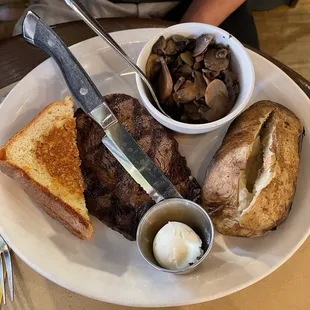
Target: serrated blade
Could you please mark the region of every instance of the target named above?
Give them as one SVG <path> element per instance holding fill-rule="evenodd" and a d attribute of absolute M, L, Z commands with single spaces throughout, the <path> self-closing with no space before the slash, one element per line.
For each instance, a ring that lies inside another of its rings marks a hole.
<path fill-rule="evenodd" d="M 150 158 L 143 151 L 138 144 L 120 123 L 116 123 L 105 130 L 106 135 L 102 140 L 103 143 L 131 176 L 147 193 L 156 203 L 164 199 L 169 198 L 182 197 L 167 177 L 158 169 Z"/>

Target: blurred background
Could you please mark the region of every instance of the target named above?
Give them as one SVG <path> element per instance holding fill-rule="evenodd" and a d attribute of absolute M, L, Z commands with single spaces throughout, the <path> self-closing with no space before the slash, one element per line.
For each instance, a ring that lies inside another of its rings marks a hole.
<path fill-rule="evenodd" d="M 290 67 L 306 78 L 310 80 L 310 59 L 308 52 L 308 48 L 310 48 L 310 0 L 248 0 L 248 3 L 253 13 L 258 32 L 261 50 L 274 57 Z M 27 0 L 0 0 L 0 40 L 4 40 L 12 35 L 13 29 L 15 24 L 29 4 Z"/>

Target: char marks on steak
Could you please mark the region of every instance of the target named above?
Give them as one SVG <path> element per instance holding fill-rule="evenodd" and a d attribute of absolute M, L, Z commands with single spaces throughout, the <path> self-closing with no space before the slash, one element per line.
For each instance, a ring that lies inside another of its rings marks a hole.
<path fill-rule="evenodd" d="M 85 194 L 86 204 L 89 212 L 111 228 L 122 234 L 130 240 L 135 240 L 137 227 L 142 216 L 154 203 L 151 199 L 123 168 L 101 142 L 104 132 L 101 127 L 79 109 L 76 113 L 77 133 L 77 140 L 81 161 L 81 165 L 86 185 Z M 125 94 L 114 94 L 105 97 L 106 102 L 119 120 L 147 154 L 176 187 L 183 197 L 200 203 L 201 193 L 201 188 L 195 179 L 191 177 L 191 173 L 186 163 L 186 159 L 179 154 L 177 142 L 169 131 L 152 118 L 144 107 L 135 99 Z"/>

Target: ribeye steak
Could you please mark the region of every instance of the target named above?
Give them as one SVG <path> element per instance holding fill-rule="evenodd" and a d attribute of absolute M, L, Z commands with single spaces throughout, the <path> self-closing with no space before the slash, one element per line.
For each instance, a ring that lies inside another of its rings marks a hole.
<path fill-rule="evenodd" d="M 154 203 L 144 191 L 122 167 L 101 142 L 104 132 L 100 126 L 80 110 L 76 110 L 77 140 L 81 161 L 81 165 L 86 184 L 85 195 L 86 202 L 89 212 L 111 228 L 122 234 L 130 240 L 135 240 L 137 227 L 142 216 Z M 178 144 L 171 132 L 158 123 L 136 99 L 124 94 L 113 94 L 104 98 L 118 119 L 135 139 L 147 154 L 176 187 L 183 197 L 199 203 L 201 196 L 201 189 L 196 180 L 192 177 L 185 158 L 181 156 L 178 150 Z"/>

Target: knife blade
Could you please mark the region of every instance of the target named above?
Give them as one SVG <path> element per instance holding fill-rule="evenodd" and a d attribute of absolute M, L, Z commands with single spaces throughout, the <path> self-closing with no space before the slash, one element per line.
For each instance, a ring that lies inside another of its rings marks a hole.
<path fill-rule="evenodd" d="M 26 41 L 42 49 L 54 59 L 58 65 L 71 92 L 77 103 L 84 111 L 88 115 L 102 127 L 105 132 L 105 136 L 102 140 L 103 143 L 132 177 L 148 194 L 156 203 L 165 198 L 182 197 L 167 177 L 159 170 L 148 156 L 144 152 L 133 138 L 119 122 L 114 114 L 108 106 L 97 88 L 82 66 L 54 31 L 47 25 L 33 12 L 29 11 L 24 18 L 22 26 L 23 36 Z"/>

